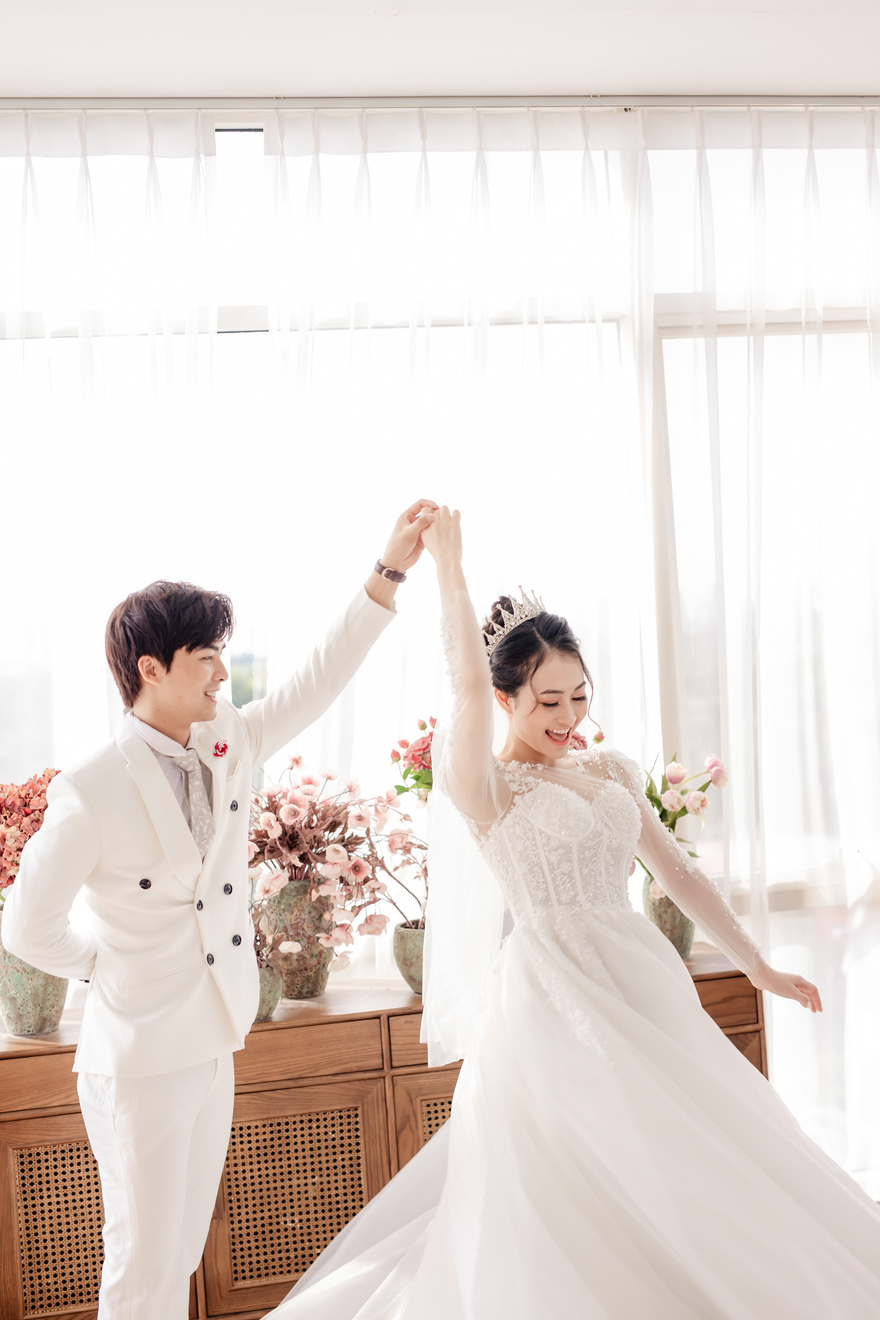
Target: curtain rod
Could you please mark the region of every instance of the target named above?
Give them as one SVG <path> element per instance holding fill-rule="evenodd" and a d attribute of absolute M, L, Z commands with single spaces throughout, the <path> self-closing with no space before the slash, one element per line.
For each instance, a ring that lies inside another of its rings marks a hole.
<path fill-rule="evenodd" d="M 734 109 L 773 107 L 848 109 L 880 106 L 880 95 L 850 96 L 774 96 L 757 93 L 753 95 L 631 96 L 606 95 L 502 96 L 345 97 L 119 97 L 73 98 L 62 97 L 18 98 L 0 97 L 0 110 L 107 110 L 168 109 L 202 110 L 238 114 L 276 109 L 334 109 L 553 108 L 579 107 L 617 109 L 729 108 Z"/>

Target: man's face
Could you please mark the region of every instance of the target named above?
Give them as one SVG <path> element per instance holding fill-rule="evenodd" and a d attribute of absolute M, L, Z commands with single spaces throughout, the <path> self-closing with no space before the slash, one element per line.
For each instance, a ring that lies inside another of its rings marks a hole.
<path fill-rule="evenodd" d="M 171 664 L 167 670 L 157 663 L 158 679 L 154 689 L 154 696 L 164 716 L 181 725 L 213 720 L 217 711 L 217 699 L 220 686 L 228 677 L 228 672 L 222 661 L 223 643 L 218 642 L 192 651 L 181 648 L 175 651 Z"/>

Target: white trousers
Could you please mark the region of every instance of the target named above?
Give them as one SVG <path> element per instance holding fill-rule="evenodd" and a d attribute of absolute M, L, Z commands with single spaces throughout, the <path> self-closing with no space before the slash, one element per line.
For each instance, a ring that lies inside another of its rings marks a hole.
<path fill-rule="evenodd" d="M 98 1320 L 188 1320 L 189 1278 L 197 1267 L 203 1251 L 228 1146 L 234 1098 L 234 1068 L 231 1054 L 169 1074 L 140 1078 L 122 1078 L 78 1073 L 78 1094 L 87 1132 L 99 1169 L 105 1217 L 103 1232 L 104 1257 L 99 1300 Z"/>

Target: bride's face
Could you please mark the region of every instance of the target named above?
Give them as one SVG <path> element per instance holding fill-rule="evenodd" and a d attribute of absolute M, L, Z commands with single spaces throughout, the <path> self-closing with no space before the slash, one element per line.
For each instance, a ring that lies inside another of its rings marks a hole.
<path fill-rule="evenodd" d="M 588 693 L 585 676 L 580 664 L 572 655 L 553 651 L 535 671 L 530 684 L 526 684 L 510 697 L 496 690 L 496 697 L 510 720 L 510 735 L 528 752 L 520 758 L 551 764 L 569 752 L 572 733 L 587 715 Z"/>

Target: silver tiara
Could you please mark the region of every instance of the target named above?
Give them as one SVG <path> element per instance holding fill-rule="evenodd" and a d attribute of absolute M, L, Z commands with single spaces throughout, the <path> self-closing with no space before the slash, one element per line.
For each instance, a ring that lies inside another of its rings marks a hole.
<path fill-rule="evenodd" d="M 489 656 L 508 633 L 521 624 L 546 611 L 543 603 L 535 594 L 530 598 L 520 584 L 523 599 L 519 602 L 511 597 L 512 612 L 498 606 L 504 622 L 499 631 L 497 624 L 494 634 L 485 634 L 487 641 L 487 648 Z"/>

